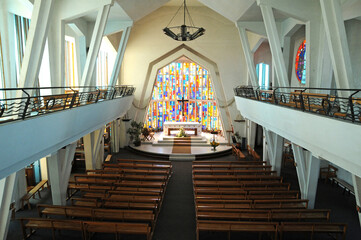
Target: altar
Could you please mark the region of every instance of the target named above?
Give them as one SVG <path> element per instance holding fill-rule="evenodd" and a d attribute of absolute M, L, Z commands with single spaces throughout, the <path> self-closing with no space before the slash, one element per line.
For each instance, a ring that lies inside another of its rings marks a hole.
<path fill-rule="evenodd" d="M 164 135 L 168 136 L 172 130 L 179 130 L 182 126 L 186 132 L 191 130 L 194 131 L 194 135 L 196 135 L 202 131 L 202 126 L 200 123 L 196 122 L 164 122 L 163 131 Z"/>

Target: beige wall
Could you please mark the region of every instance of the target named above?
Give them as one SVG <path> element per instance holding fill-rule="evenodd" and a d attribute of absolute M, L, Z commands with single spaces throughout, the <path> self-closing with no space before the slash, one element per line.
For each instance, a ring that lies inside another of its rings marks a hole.
<path fill-rule="evenodd" d="M 205 35 L 193 41 L 187 42 L 180 42 L 173 40 L 164 34 L 162 30 L 174 15 L 178 7 L 162 7 L 149 15 L 136 22 L 133 27 L 130 36 L 124 58 L 122 69 L 121 84 L 133 84 L 136 88 L 135 98 L 131 115 L 136 115 L 137 121 L 143 121 L 146 108 L 148 104 L 152 86 L 155 79 L 150 73 L 149 66 L 159 61 L 158 58 L 184 44 L 195 52 L 203 60 L 208 63 L 212 62 L 216 65 L 213 70 L 215 76 L 211 76 L 214 82 L 217 78 L 218 83 L 214 84 L 219 106 L 224 106 L 231 105 L 222 112 L 222 120 L 226 131 L 229 128 L 231 123 L 230 117 L 234 119 L 238 112 L 235 107 L 233 88 L 242 84 L 246 84 L 247 73 L 245 71 L 246 67 L 238 31 L 235 24 L 208 8 L 204 7 L 197 7 L 189 8 L 193 21 L 196 26 L 203 26 L 206 30 Z M 170 26 L 178 25 L 181 21 L 174 21 Z M 138 102 L 144 97 L 144 102 Z M 177 59 L 168 59 L 169 62 Z M 208 69 L 211 73 L 213 69 Z M 191 56 L 187 56 L 194 60 Z M 146 92 L 144 88 L 148 88 Z"/>

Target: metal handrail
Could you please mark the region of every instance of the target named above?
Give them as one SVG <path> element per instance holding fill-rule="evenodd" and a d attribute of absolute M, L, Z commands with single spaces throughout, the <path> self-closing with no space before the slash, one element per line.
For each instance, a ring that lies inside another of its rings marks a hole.
<path fill-rule="evenodd" d="M 53 87 L 31 88 L 1 88 L 0 92 L 13 92 L 12 96 L 17 96 L 21 95 L 21 97 L 16 97 L 0 99 L 0 124 L 11 121 L 19 120 L 23 120 L 27 118 L 33 117 L 86 105 L 91 104 L 96 104 L 96 103 L 133 95 L 135 88 L 130 85 L 123 85 L 119 86 L 111 87 L 88 86 L 66 87 Z M 42 95 L 30 95 L 33 93 L 38 93 L 42 90 L 49 90 L 61 90 L 62 94 Z M 73 93 L 65 93 L 65 91 L 70 89 Z M 5 97 L 11 94 L 3 94 Z"/>
<path fill-rule="evenodd" d="M 361 123 L 361 96 L 355 97 L 361 90 L 361 89 L 345 89 L 323 88 L 297 87 L 279 87 L 263 89 L 259 87 L 247 86 L 239 86 L 234 88 L 235 96 L 251 99 L 294 109 L 321 115 L 324 116 L 331 117 L 355 123 Z M 342 95 L 343 97 L 337 95 L 330 95 L 331 90 Z M 281 91 L 283 90 L 289 90 L 287 91 Z"/>

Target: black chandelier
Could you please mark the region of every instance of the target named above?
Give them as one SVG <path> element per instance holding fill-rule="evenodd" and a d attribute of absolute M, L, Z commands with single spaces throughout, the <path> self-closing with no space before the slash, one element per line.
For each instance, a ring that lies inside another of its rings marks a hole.
<path fill-rule="evenodd" d="M 163 30 L 165 34 L 175 40 L 180 41 L 190 41 L 195 39 L 201 36 L 205 33 L 205 29 L 201 27 L 195 27 L 192 19 L 189 13 L 188 9 L 186 5 L 186 0 L 184 0 L 183 4 L 181 5 L 167 26 Z M 168 27 L 169 25 L 178 13 L 179 11 L 183 6 L 184 13 L 183 16 L 183 21 L 184 19 L 183 25 L 180 26 Z M 186 26 L 186 12 L 189 20 L 190 26 Z"/>

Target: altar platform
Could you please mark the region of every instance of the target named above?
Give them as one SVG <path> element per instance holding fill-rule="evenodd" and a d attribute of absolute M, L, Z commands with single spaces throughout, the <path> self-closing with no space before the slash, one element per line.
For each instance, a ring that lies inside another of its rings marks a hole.
<path fill-rule="evenodd" d="M 154 138 L 150 141 L 142 141 L 141 146 L 137 147 L 130 145 L 129 147 L 135 151 L 142 154 L 153 157 L 172 160 L 191 161 L 198 159 L 206 159 L 214 157 L 218 157 L 223 155 L 227 155 L 231 154 L 231 146 L 227 146 L 228 142 L 224 137 L 217 135 L 215 137 L 217 142 L 221 143 L 216 149 L 216 151 L 213 151 L 213 147 L 210 145 L 210 141 L 212 141 L 214 136 L 211 134 L 202 132 L 196 136 L 192 135 L 188 137 L 184 138 L 178 138 L 173 135 L 167 136 L 162 132 L 156 132 Z"/>

